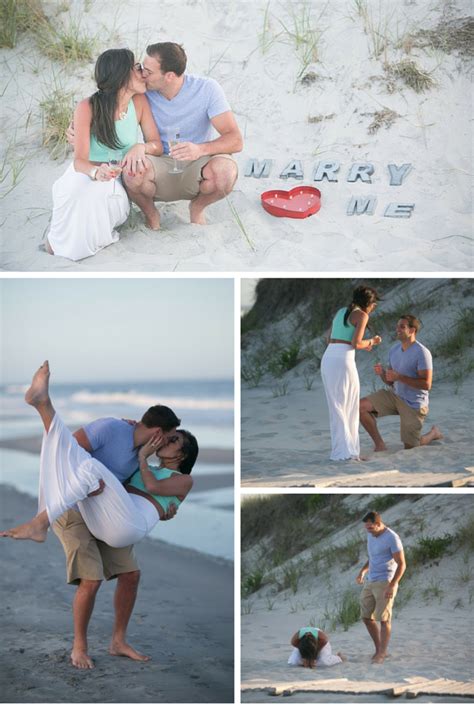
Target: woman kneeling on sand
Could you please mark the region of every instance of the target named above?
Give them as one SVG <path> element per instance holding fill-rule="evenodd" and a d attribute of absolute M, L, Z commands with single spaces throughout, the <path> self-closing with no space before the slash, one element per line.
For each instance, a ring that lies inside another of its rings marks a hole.
<path fill-rule="evenodd" d="M 49 394 L 49 367 L 46 361 L 35 374 L 31 385 L 25 396 L 26 402 L 37 409 L 45 428 L 40 459 L 39 514 L 27 523 L 0 533 L 0 536 L 44 542 L 51 522 L 77 503 L 86 524 L 92 534 L 112 547 L 126 547 L 144 538 L 167 511 L 172 502 L 177 508 L 194 485 L 190 474 L 199 452 L 196 437 L 184 430 L 178 430 L 165 446 L 161 435 L 157 435 L 141 448 L 139 454 L 140 469 L 132 477 L 126 489 L 108 469 L 80 446 L 54 410 Z M 158 450 L 161 467 L 149 467 L 146 459 Z"/>
<path fill-rule="evenodd" d="M 375 289 L 365 286 L 359 286 L 354 290 L 351 303 L 348 307 L 339 309 L 333 320 L 328 345 L 321 362 L 321 374 L 328 404 L 329 412 L 332 449 L 330 458 L 335 461 L 352 459 L 359 460 L 360 451 L 359 434 L 359 414 L 360 384 L 355 359 L 356 350 L 370 350 L 381 343 L 381 337 L 377 335 L 369 339 L 363 338 L 370 316 L 377 304 L 379 297 Z"/>
<path fill-rule="evenodd" d="M 339 652 L 335 655 L 332 652 L 331 645 L 327 636 L 321 629 L 314 627 L 302 627 L 292 637 L 290 642 L 294 648 L 288 660 L 288 664 L 294 666 L 302 666 L 307 668 L 324 667 L 329 667 L 341 663 L 347 659 Z"/>
<path fill-rule="evenodd" d="M 140 64 L 136 64 L 133 53 L 127 49 L 110 49 L 100 55 L 95 65 L 95 78 L 98 89 L 93 95 L 79 103 L 74 114 L 74 160 L 63 175 L 53 185 L 53 213 L 45 247 L 49 252 L 76 261 L 92 255 L 120 238 L 115 228 L 124 223 L 129 213 L 129 201 L 119 176 L 124 169 L 132 175 L 144 173 L 146 166 L 146 154 L 160 156 L 163 151 L 161 140 L 145 96 L 146 87 Z M 142 130 L 146 143 L 137 143 L 138 125 Z"/>

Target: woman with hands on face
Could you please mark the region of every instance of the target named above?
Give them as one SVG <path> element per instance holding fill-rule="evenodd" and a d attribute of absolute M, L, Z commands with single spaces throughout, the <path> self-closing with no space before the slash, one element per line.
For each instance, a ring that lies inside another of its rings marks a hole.
<path fill-rule="evenodd" d="M 146 87 L 141 65 L 135 62 L 133 53 L 127 49 L 110 49 L 100 54 L 95 67 L 96 92 L 78 104 L 74 114 L 74 161 L 53 186 L 53 209 L 50 227 L 45 246 L 50 253 L 76 261 L 92 255 L 120 238 L 116 228 L 125 222 L 129 213 L 129 200 L 120 180 L 120 172 L 127 171 L 130 175 L 143 174 L 147 166 L 147 155 L 161 155 L 163 151 L 161 140 L 145 96 Z M 146 142 L 137 143 L 139 126 Z"/>
<path fill-rule="evenodd" d="M 321 362 L 321 373 L 329 410 L 330 426 L 332 449 L 330 458 L 335 461 L 346 460 L 360 460 L 359 423 L 359 409 L 360 385 L 355 356 L 357 350 L 370 351 L 383 340 L 377 335 L 368 339 L 364 338 L 370 315 L 374 310 L 380 298 L 375 289 L 362 285 L 355 289 L 349 306 L 338 310 L 333 320 L 327 347 Z"/>

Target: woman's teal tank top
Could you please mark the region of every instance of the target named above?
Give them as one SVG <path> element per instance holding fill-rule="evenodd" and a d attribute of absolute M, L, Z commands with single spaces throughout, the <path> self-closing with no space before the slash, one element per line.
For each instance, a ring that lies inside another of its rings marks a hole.
<path fill-rule="evenodd" d="M 121 145 L 120 150 L 122 158 L 137 142 L 137 135 L 138 123 L 134 103 L 131 99 L 127 108 L 127 113 L 123 119 L 115 121 L 115 126 L 118 139 Z M 90 141 L 89 160 L 102 163 L 108 162 L 112 149 L 97 140 L 95 136 L 91 133 Z"/>
<path fill-rule="evenodd" d="M 344 318 L 347 308 L 343 308 L 338 310 L 333 320 L 330 338 L 332 339 L 343 340 L 351 342 L 356 327 L 352 325 L 348 318 L 347 325 L 344 322 Z"/>
<path fill-rule="evenodd" d="M 138 470 L 133 475 L 128 484 L 152 496 L 160 505 L 167 514 L 169 506 L 173 502 L 177 509 L 181 503 L 181 502 L 177 496 L 164 496 L 152 494 L 146 490 L 140 471 Z M 153 466 L 149 466 L 149 467 L 157 481 L 164 480 L 169 478 L 175 471 L 165 468 L 161 468 Z"/>
<path fill-rule="evenodd" d="M 301 639 L 305 634 L 310 633 L 317 639 L 318 639 L 318 637 L 319 629 L 315 627 L 304 627 L 299 630 L 298 634 L 298 638 Z"/>

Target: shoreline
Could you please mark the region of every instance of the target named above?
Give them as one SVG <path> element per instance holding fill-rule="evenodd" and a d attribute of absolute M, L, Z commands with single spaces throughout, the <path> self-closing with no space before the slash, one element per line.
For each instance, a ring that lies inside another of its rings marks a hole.
<path fill-rule="evenodd" d="M 129 642 L 153 658 L 148 664 L 110 656 L 106 651 L 112 629 L 114 583 L 104 583 L 99 591 L 89 630 L 89 650 L 97 666 L 89 672 L 73 668 L 69 662 L 72 627 L 71 605 L 75 587 L 66 584 L 64 557 L 60 541 L 51 533 L 44 545 L 5 539 L 0 548 L 3 568 L 2 589 L 5 601 L 1 611 L 5 654 L 1 662 L 5 702 L 105 702 L 181 702 L 233 702 L 233 593 L 233 565 L 226 560 L 147 538 L 136 547 L 142 573 L 137 601 L 129 628 Z M 2 528 L 36 514 L 36 504 L 33 497 L 20 493 L 10 486 L 0 484 L 3 505 L 0 514 Z"/>

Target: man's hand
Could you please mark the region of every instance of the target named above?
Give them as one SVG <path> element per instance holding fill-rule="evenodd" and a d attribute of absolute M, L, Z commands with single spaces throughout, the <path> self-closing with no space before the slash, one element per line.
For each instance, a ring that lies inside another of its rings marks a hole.
<path fill-rule="evenodd" d="M 73 119 L 72 119 L 66 131 L 66 135 L 67 141 L 73 148 L 74 146 L 75 136 L 74 127 L 74 123 Z"/>
<path fill-rule="evenodd" d="M 385 373 L 383 366 L 379 363 L 375 364 L 373 369 L 374 369 L 375 374 L 381 377 L 383 377 Z"/>
<path fill-rule="evenodd" d="M 174 503 L 170 503 L 168 509 L 168 510 L 160 520 L 160 522 L 170 520 L 175 516 L 177 512 L 177 508 L 175 504 Z"/>
<path fill-rule="evenodd" d="M 394 595 L 396 588 L 399 585 L 394 585 L 391 583 L 389 583 L 386 588 L 384 592 L 384 598 L 389 599 L 391 599 Z"/>
<path fill-rule="evenodd" d="M 397 381 L 399 378 L 399 373 L 394 370 L 388 368 L 385 372 L 385 378 L 387 382 L 391 383 Z"/>
<path fill-rule="evenodd" d="M 104 489 L 106 484 L 105 483 L 101 478 L 99 481 L 99 488 L 96 490 L 90 493 L 89 493 L 87 497 L 91 497 L 96 496 L 102 493 Z"/>
<path fill-rule="evenodd" d="M 202 157 L 202 149 L 200 145 L 195 143 L 187 142 L 182 142 L 177 144 L 170 149 L 170 154 L 172 158 L 181 161 L 192 161 Z"/>

